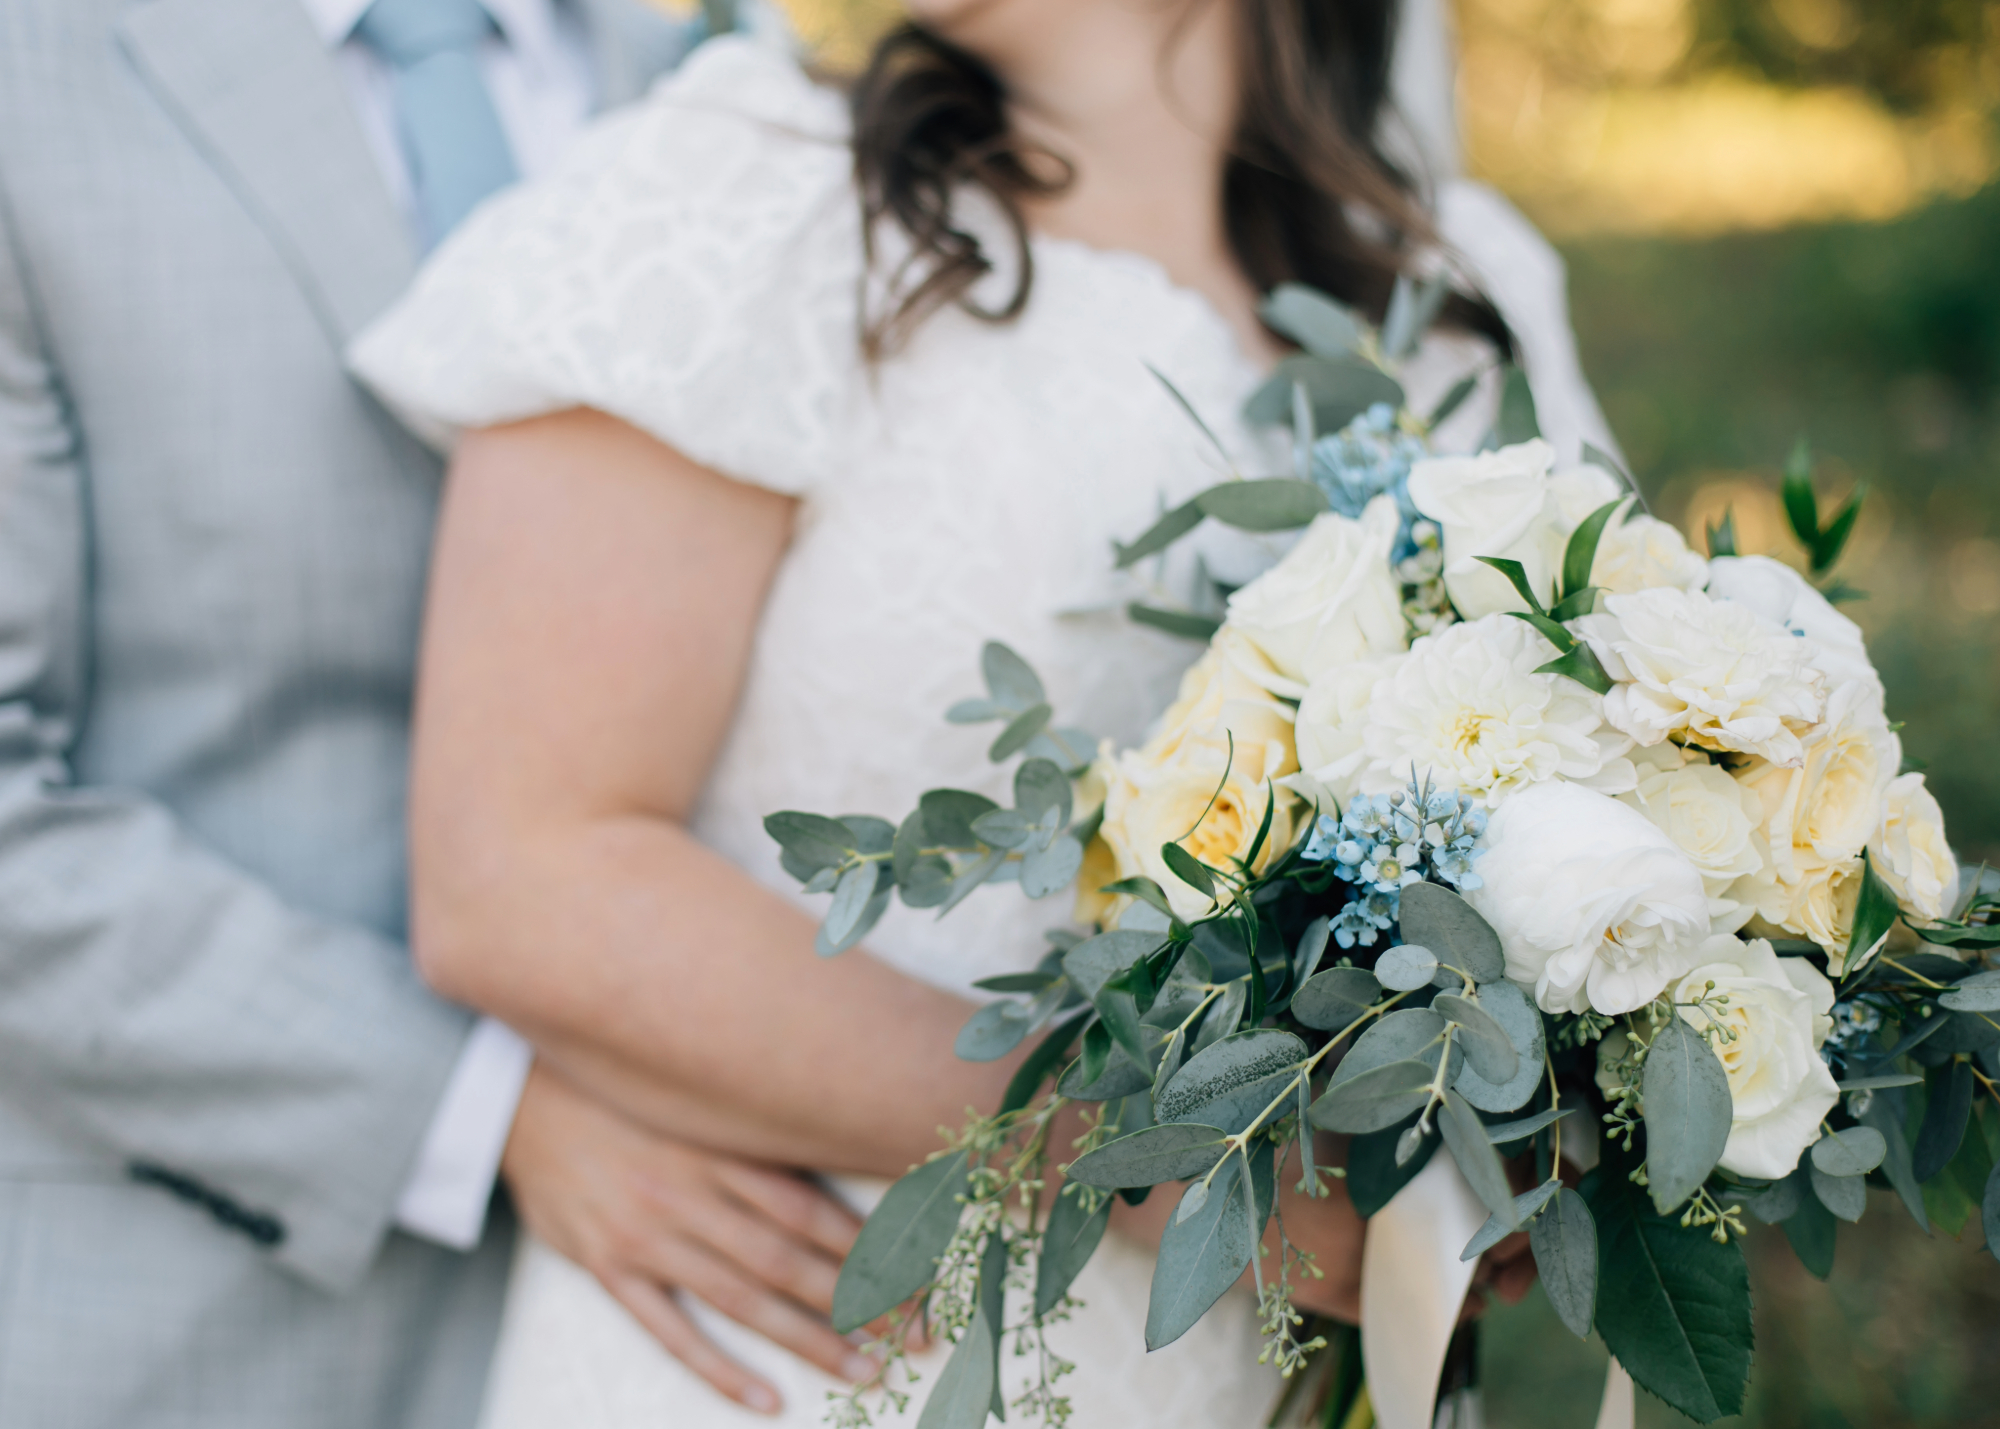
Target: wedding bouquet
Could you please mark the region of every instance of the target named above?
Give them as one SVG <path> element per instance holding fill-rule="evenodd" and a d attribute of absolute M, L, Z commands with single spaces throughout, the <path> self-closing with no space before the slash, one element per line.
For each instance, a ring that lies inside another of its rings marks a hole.
<path fill-rule="evenodd" d="M 1891 1187 L 1919 1224 L 1957 1233 L 1975 1213 L 2000 1253 L 2000 973 L 1978 963 L 2000 940 L 1985 874 L 1963 880 L 1921 773 L 1906 771 L 1882 683 L 1827 577 L 1855 521 L 1860 494 L 1822 526 L 1803 446 L 1788 466 L 1783 501 L 1811 574 L 1736 550 L 1727 517 L 1697 555 L 1600 453 L 1558 470 L 1518 373 L 1507 372 L 1497 432 L 1475 456 L 1432 456 L 1426 435 L 1472 388 L 1465 382 L 1426 420 L 1405 410 L 1394 374 L 1444 290 L 1404 284 L 1380 333 L 1308 289 L 1279 289 L 1265 317 L 1304 346 L 1251 401 L 1250 415 L 1294 427 L 1294 473 L 1214 485 L 1117 553 L 1122 566 L 1148 559 L 1210 519 L 1260 533 L 1304 528 L 1290 552 L 1251 582 L 1174 608 L 1134 607 L 1136 620 L 1208 640 L 1147 742 L 1120 750 L 1057 722 L 1034 671 L 1002 645 L 984 650 L 986 697 L 957 704 L 946 719 L 1000 724 L 990 757 L 1018 761 L 1011 808 L 966 790 L 932 789 L 903 820 L 786 812 L 766 820 L 790 873 L 833 900 L 818 937 L 823 955 L 854 945 L 891 901 L 947 912 L 983 884 L 1012 880 L 1032 899 L 1074 889 L 1078 926 L 1053 930 L 1038 970 L 982 982 L 994 994 L 957 1039 L 960 1057 L 995 1060 L 1037 1037 L 998 1107 L 889 1189 L 844 1265 L 834 1307 L 843 1332 L 916 1303 L 955 1349 L 928 1401 L 924 1429 L 972 1429 L 1008 1409 L 1063 1424 L 1062 1363 L 1042 1338 L 1104 1233 L 1113 1199 L 1186 1182 L 1160 1248 L 1145 1334 L 1150 1349 L 1182 1336 L 1249 1268 L 1258 1287 L 1267 1359 L 1289 1378 L 1326 1346 L 1293 1306 L 1292 1286 L 1315 1270 L 1274 1213 L 1281 1176 L 1316 1197 L 1338 1176 L 1362 1216 L 1376 1215 L 1443 1150 L 1490 1214 L 1461 1250 L 1466 1262 L 1523 1228 L 1556 1314 L 1579 1337 L 1596 1330 L 1637 1384 L 1703 1423 L 1741 1409 L 1753 1342 L 1744 1214 L 1779 1225 L 1815 1276 L 1829 1273 L 1837 1223 L 1862 1216 L 1869 1183 Z M 1325 1424 L 1343 1423 L 1360 1390 L 1350 1366 L 1324 1394 Z M 998 1369 L 1009 1336 L 1032 1381 L 1009 1406 Z M 1075 1146 L 1052 1145 L 1056 1111 L 1073 1102 L 1092 1108 Z M 1316 1130 L 1348 1136 L 1344 1166 L 1318 1162 Z M 869 1423 L 862 1399 L 847 1397 L 834 1422 Z"/>

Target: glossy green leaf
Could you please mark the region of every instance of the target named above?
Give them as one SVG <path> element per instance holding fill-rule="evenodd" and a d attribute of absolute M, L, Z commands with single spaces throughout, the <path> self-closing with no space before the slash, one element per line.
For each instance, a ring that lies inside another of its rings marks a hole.
<path fill-rule="evenodd" d="M 1336 1031 L 1347 1026 L 1379 998 L 1382 988 L 1373 974 L 1359 968 L 1333 968 L 1310 977 L 1294 995 L 1290 1007 L 1291 1014 L 1303 1025 L 1320 1030 Z"/>
<path fill-rule="evenodd" d="M 1170 871 L 1183 882 L 1213 899 L 1215 891 L 1215 884 L 1212 872 L 1178 843 L 1167 843 L 1162 846 L 1161 854 Z"/>
<path fill-rule="evenodd" d="M 1857 1091 L 1890 1089 L 1919 1084 L 1924 1080 L 1922 1076 L 1910 1073 L 1893 1073 L 1847 1078 L 1836 1082 L 1837 1089 L 1844 1094 Z"/>
<path fill-rule="evenodd" d="M 1567 677 L 1601 695 L 1610 693 L 1615 684 L 1589 646 L 1578 643 L 1571 651 L 1537 668 L 1535 672 Z"/>
<path fill-rule="evenodd" d="M 1895 896 L 1874 869 L 1871 856 L 1863 852 L 1863 882 L 1853 917 L 1850 940 L 1843 965 L 1846 975 L 1850 976 L 1859 970 L 1892 929 L 1899 914 Z"/>
<path fill-rule="evenodd" d="M 1457 969 L 1481 984 L 1497 982 L 1505 977 L 1505 961 L 1497 933 L 1459 894 L 1434 883 L 1411 884 L 1400 892 L 1400 926 L 1402 939 L 1430 949 L 1443 965 Z"/>
<path fill-rule="evenodd" d="M 1991 1254 L 2000 1260 L 2000 1164 L 1996 1164 L 1986 1180 L 1981 1202 L 1981 1222 L 1985 1245 Z"/>
<path fill-rule="evenodd" d="M 936 1265 L 956 1229 L 969 1178 L 966 1155 L 963 1151 L 938 1158 L 914 1169 L 892 1185 L 867 1220 L 844 1261 L 834 1291 L 831 1321 L 837 1332 L 848 1333 L 889 1312 L 933 1281 Z"/>
<path fill-rule="evenodd" d="M 1045 1317 L 1064 1297 L 1077 1276 L 1099 1246 L 1108 1223 L 1113 1198 L 1106 1197 L 1094 1212 L 1085 1212 L 1081 1194 L 1073 1192 L 1057 1196 L 1046 1225 L 1037 1271 L 1034 1299 L 1035 1314 Z"/>
<path fill-rule="evenodd" d="M 1677 1218 L 1656 1213 L 1644 1189 L 1628 1180 L 1631 1167 L 1616 1142 L 1606 1140 L 1603 1161 L 1583 1182 L 1582 1194 L 1595 1219 L 1599 1248 L 1595 1325 L 1608 1347 L 1640 1386 L 1697 1422 L 1706 1423 L 1742 1409 L 1753 1340 L 1749 1277 L 1737 1243 L 1717 1244 L 1706 1227 L 1680 1227 Z"/>
<path fill-rule="evenodd" d="M 1733 509 L 1726 509 L 1721 522 L 1706 527 L 1706 545 L 1710 558 L 1738 556 L 1737 535 L 1733 518 Z"/>
<path fill-rule="evenodd" d="M 1426 418 L 1426 425 L 1434 430 L 1458 411 L 1477 389 L 1477 376 L 1466 376 L 1453 385 Z"/>
<path fill-rule="evenodd" d="M 1563 1187 L 1548 1207 L 1529 1226 L 1531 1248 L 1546 1295 L 1564 1326 L 1581 1339 L 1589 1337 L 1595 1313 L 1598 1266 L 1597 1228 L 1588 1204 L 1576 1191 Z"/>
<path fill-rule="evenodd" d="M 1107 1190 L 1152 1185 L 1206 1175 L 1224 1155 L 1226 1132 L 1214 1126 L 1168 1121 L 1111 1141 L 1075 1161 L 1065 1172 L 1069 1179 Z"/>
<path fill-rule="evenodd" d="M 1710 1044 L 1677 1014 L 1662 1024 L 1647 1055 L 1641 1077 L 1647 1143 L 1646 1167 L 1652 1201 L 1662 1214 L 1673 1210 L 1687 1200 L 1714 1169 L 1726 1144 L 1732 1120 L 1732 1103 L 1725 1072 Z"/>
<path fill-rule="evenodd" d="M 1596 552 L 1605 526 L 1620 504 L 1622 498 L 1604 504 L 1585 517 L 1568 540 L 1563 561 L 1562 585 L 1564 596 L 1588 586 Z"/>
<path fill-rule="evenodd" d="M 1519 597 L 1526 603 L 1529 613 L 1540 616 L 1545 614 L 1544 608 L 1527 575 L 1525 568 L 1520 561 L 1509 558 L 1478 556 L 1476 560 L 1498 571 L 1507 578 Z"/>
<path fill-rule="evenodd" d="M 1927 1182 L 1944 1170 L 1957 1153 L 1967 1128 L 1975 1082 L 1970 1063 L 1953 1059 L 1933 1069 L 1927 1075 L 1927 1103 L 1912 1152 L 1913 1172 L 1919 1183 Z"/>

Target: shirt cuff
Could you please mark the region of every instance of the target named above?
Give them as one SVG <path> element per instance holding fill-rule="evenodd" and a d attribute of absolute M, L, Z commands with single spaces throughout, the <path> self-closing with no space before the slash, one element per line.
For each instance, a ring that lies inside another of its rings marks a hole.
<path fill-rule="evenodd" d="M 426 1134 L 412 1172 L 397 1202 L 394 1219 L 400 1229 L 455 1250 L 470 1251 L 480 1241 L 501 1158 L 533 1056 L 532 1047 L 508 1027 L 490 1018 L 480 1018 L 467 1039 Z"/>

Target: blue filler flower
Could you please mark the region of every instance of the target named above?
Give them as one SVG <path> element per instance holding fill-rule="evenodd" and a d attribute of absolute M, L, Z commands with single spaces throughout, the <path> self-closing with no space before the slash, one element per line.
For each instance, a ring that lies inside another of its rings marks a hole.
<path fill-rule="evenodd" d="M 1312 446 L 1310 466 L 1311 479 L 1322 489 L 1333 511 L 1357 519 L 1372 497 L 1387 493 L 1395 498 L 1401 518 L 1398 543 L 1392 559 L 1401 561 L 1417 553 L 1410 529 L 1419 516 L 1408 495 L 1407 482 L 1413 463 L 1430 455 L 1422 439 L 1398 427 L 1396 413 L 1389 403 L 1376 403 L 1339 432 L 1319 439 Z"/>
<path fill-rule="evenodd" d="M 1475 845 L 1487 826 L 1487 812 L 1458 792 L 1419 786 L 1413 778 L 1409 789 L 1389 794 L 1356 797 L 1339 817 L 1321 814 L 1301 855 L 1306 860 L 1333 863 L 1338 876 L 1354 890 L 1355 897 L 1332 922 L 1333 935 L 1341 947 L 1372 946 L 1398 915 L 1401 888 L 1431 878 L 1464 892 L 1483 886 L 1472 865 L 1482 851 Z"/>

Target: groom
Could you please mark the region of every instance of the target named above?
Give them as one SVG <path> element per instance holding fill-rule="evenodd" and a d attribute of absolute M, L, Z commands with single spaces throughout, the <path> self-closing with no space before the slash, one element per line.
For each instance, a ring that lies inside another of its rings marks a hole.
<path fill-rule="evenodd" d="M 456 1429 L 474 1422 L 503 1297 L 512 1221 L 486 1212 L 503 1146 L 517 1201 L 580 1242 L 649 1247 L 649 1266 L 592 1265 L 648 1281 L 653 1329 L 704 1372 L 727 1376 L 672 1307 L 674 1236 L 659 1197 L 604 1225 L 610 1183 L 722 1184 L 732 1172 L 575 1102 L 508 1031 L 435 1000 L 414 977 L 405 948 L 402 809 L 411 671 L 439 465 L 343 376 L 341 347 L 408 282 L 418 258 L 493 188 L 551 163 L 593 110 L 636 97 L 697 35 L 633 0 L 0 0 L 0 1426 L 237 1429 Z M 827 1253 L 829 1210 L 791 1201 Z"/>

